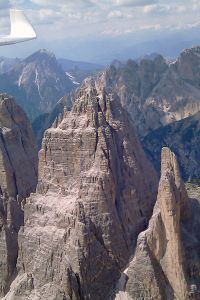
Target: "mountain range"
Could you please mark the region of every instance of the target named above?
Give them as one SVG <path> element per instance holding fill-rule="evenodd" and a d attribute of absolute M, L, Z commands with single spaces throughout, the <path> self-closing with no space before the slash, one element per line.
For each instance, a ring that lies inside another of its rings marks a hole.
<path fill-rule="evenodd" d="M 200 53 L 200 46 L 184 50 L 175 62 L 168 63 L 161 55 L 157 55 L 152 59 L 142 59 L 138 62 L 129 59 L 126 63 L 116 62 L 107 68 L 103 73 L 98 76 L 98 84 L 104 86 L 107 91 L 116 93 L 119 97 L 122 105 L 130 114 L 135 123 L 140 136 L 145 136 L 149 131 L 182 119 L 195 114 L 200 110 L 200 96 L 199 75 Z"/>
<path fill-rule="evenodd" d="M 162 146 L 169 146 L 176 154 L 180 163 L 181 173 L 184 179 L 199 177 L 198 130 L 197 121 L 200 108 L 200 81 L 199 77 L 200 59 L 200 47 L 195 47 L 184 50 L 176 60 L 169 61 L 156 53 L 143 56 L 139 59 L 123 62 L 115 60 L 112 64 L 105 69 L 100 65 L 83 62 L 76 62 L 64 59 L 56 59 L 54 55 L 46 50 L 40 50 L 24 60 L 1 58 L 0 71 L 0 86 L 2 91 L 6 91 L 15 96 L 17 102 L 27 113 L 32 122 L 33 128 L 39 147 L 45 130 L 51 126 L 56 117 L 63 113 L 64 105 L 70 110 L 73 104 L 77 87 L 79 88 L 87 76 L 96 76 L 96 86 L 103 87 L 109 93 L 115 93 L 119 98 L 122 106 L 129 112 L 139 134 L 140 138 L 149 157 L 158 171 L 160 163 L 159 159 L 161 152 Z M 176 139 L 171 138 L 176 135 Z"/>
<path fill-rule="evenodd" d="M 29 95 L 29 104 L 38 105 L 38 96 L 43 95 L 35 112 L 36 117 L 31 124 L 22 108 L 16 103 L 14 98 L 5 94 L 0 94 L 0 294 L 2 300 L 26 300 L 30 299 L 53 300 L 122 300 L 152 299 L 157 300 L 200 300 L 200 257 L 199 253 L 200 241 L 200 190 L 198 182 L 200 172 L 199 157 L 199 138 L 200 50 L 200 46 L 183 51 L 176 61 L 168 62 L 159 54 L 144 57 L 136 61 L 130 60 L 126 62 L 115 61 L 106 70 L 85 79 L 77 89 L 71 90 L 73 83 L 53 55 L 45 50 L 41 50 L 23 61 L 14 61 L 13 66 L 1 74 L 1 84 L 15 82 L 17 77 L 19 90 L 16 94 L 17 101 L 27 107 L 22 89 Z M 34 137 L 33 130 L 40 146 L 39 155 Z M 62 87 L 66 80 L 70 94 Z M 181 174 L 191 183 L 184 184 Z M 58 100 L 52 97 L 63 94 Z M 39 92 L 34 98 L 35 89 Z"/>
<path fill-rule="evenodd" d="M 58 100 L 65 94 L 72 90 L 74 86 L 70 79 L 66 75 L 58 63 L 54 55 L 44 50 L 40 50 L 14 66 L 11 70 L 0 75 L 0 88 L 2 92 L 7 92 L 15 96 L 17 101 L 27 113 L 31 121 L 32 120 L 42 113 L 50 111 Z"/>
<path fill-rule="evenodd" d="M 128 300 L 148 299 L 163 300 L 198 300 L 200 295 L 199 272 L 200 259 L 199 250 L 200 191 L 198 186 L 190 185 L 187 191 L 180 175 L 178 163 L 175 154 L 165 147 L 162 149 L 160 182 L 151 163 L 145 155 L 136 133 L 133 121 L 121 104 L 116 94 L 107 93 L 104 87 L 98 85 L 95 79 L 90 78 L 85 81 L 83 86 L 77 91 L 71 111 L 65 110 L 45 132 L 37 164 L 37 152 L 30 125 L 23 111 L 15 104 L 13 99 L 6 95 L 0 95 L 0 123 L 2 135 L 0 151 L 2 161 L 1 166 L 0 229 L 0 293 L 3 300 L 35 299 L 48 300 L 79 300 L 83 299 Z M 23 169 L 18 165 L 23 158 Z M 38 173 L 37 188 L 35 178 Z M 21 153 L 26 154 L 22 159 Z"/>
<path fill-rule="evenodd" d="M 62 67 L 65 72 L 70 76 L 71 76 L 72 80 L 75 80 L 75 82 L 81 84 L 84 79 L 90 76 L 93 76 L 105 68 L 105 67 L 99 64 L 90 63 L 79 61 L 73 61 L 65 59 L 58 59 L 58 61 Z"/>
<path fill-rule="evenodd" d="M 59 100 L 74 89 L 88 76 L 100 70 L 101 66 L 82 62 L 76 62 L 64 60 L 57 60 L 54 54 L 46 50 L 42 49 L 23 60 L 19 59 L 10 59 L 3 57 L 0 60 L 0 90 L 15 96 L 17 102 L 26 112 L 30 120 L 32 120 L 44 113 L 47 113 L 51 111 Z"/>

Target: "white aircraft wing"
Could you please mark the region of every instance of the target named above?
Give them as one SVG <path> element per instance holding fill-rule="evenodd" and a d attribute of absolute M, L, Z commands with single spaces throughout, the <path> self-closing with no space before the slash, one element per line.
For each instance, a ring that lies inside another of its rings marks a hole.
<path fill-rule="evenodd" d="M 36 38 L 36 35 L 35 31 L 25 15 L 24 15 L 23 11 L 14 9 L 10 9 L 10 16 L 11 30 L 10 35 L 4 37 L 0 37 L 0 46 L 13 44 L 28 41 Z"/>

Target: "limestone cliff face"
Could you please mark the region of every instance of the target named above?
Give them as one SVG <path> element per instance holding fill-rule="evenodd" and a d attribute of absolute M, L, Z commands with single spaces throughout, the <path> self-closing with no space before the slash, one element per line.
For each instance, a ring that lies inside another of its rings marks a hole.
<path fill-rule="evenodd" d="M 178 59 L 174 63 L 168 64 L 161 55 L 157 55 L 153 60 L 143 59 L 138 63 L 129 59 L 126 63 L 117 63 L 113 64 L 104 72 L 98 77 L 98 84 L 104 86 L 108 91 L 117 93 L 120 98 L 121 104 L 130 114 L 136 126 L 140 136 L 145 136 L 150 130 L 155 129 L 195 114 L 200 111 L 200 90 L 199 85 L 200 47 L 192 47 L 194 48 L 184 50 Z"/>
<path fill-rule="evenodd" d="M 96 90 L 94 81 L 88 81 L 78 94 L 77 99 L 71 112 L 64 111 L 64 117 L 56 120 L 52 127 L 46 131 L 39 157 L 39 182 L 36 194 L 31 195 L 25 207 L 25 226 L 20 230 L 19 241 L 19 258 L 18 262 L 19 274 L 12 285 L 11 290 L 5 299 L 19 299 L 20 295 L 34 299 L 35 294 L 41 299 L 47 299 L 50 292 L 52 299 L 107 299 L 111 288 L 128 262 L 135 246 L 138 234 L 146 227 L 154 204 L 157 187 L 157 180 L 154 170 L 146 158 L 135 134 L 133 125 L 127 114 L 122 108 L 116 96 L 106 94 L 104 90 Z"/>
<path fill-rule="evenodd" d="M 200 54 L 200 47 L 192 47 L 194 48 L 186 49 L 183 51 L 178 59 L 175 64 L 175 68 L 180 75 L 182 79 L 186 80 L 187 82 L 192 84 L 197 88 L 199 88 L 200 80 L 199 67 L 200 69 L 200 62 L 199 58 Z"/>
<path fill-rule="evenodd" d="M 18 105 L 17 106 L 12 98 L 4 94 L 0 94 L 0 295 L 4 294 L 8 287 L 16 265 L 17 253 L 18 249 L 17 242 L 17 234 L 20 227 L 23 223 L 23 211 L 22 207 L 26 197 L 27 197 L 35 190 L 37 182 L 37 148 L 33 138 L 31 126 L 25 114 Z"/>
<path fill-rule="evenodd" d="M 139 235 L 135 254 L 126 272 L 128 278 L 125 291 L 125 295 L 131 299 L 144 299 L 167 300 L 176 299 L 180 300 L 195 299 L 199 299 L 199 266 L 200 258 L 198 248 L 200 244 L 199 239 L 199 234 L 195 228 L 199 226 L 199 221 L 196 220 L 196 216 L 199 215 L 199 203 L 193 203 L 193 200 L 189 199 L 184 185 L 180 177 L 178 165 L 175 155 L 167 148 L 163 148 L 161 166 L 161 177 L 159 185 L 158 196 L 153 215 L 151 219 L 147 230 L 143 232 Z"/>

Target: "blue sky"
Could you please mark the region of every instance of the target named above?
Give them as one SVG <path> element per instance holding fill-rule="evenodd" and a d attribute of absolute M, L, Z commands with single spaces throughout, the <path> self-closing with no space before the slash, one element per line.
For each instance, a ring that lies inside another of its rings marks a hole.
<path fill-rule="evenodd" d="M 198 42 L 195 33 L 199 32 L 200 26 L 200 0 L 111 0 L 18 0 L 12 1 L 0 0 L 1 15 L 0 22 L 1 34 L 9 31 L 8 7 L 23 8 L 36 29 L 39 40 L 22 45 L 0 48 L 0 55 L 17 56 L 26 56 L 36 49 L 47 47 L 59 56 L 65 56 L 75 59 L 89 59 L 96 56 L 91 52 L 101 48 L 105 50 L 105 46 L 108 45 L 108 51 L 115 51 L 117 46 L 120 49 L 139 43 L 171 36 L 181 36 L 186 40 L 194 34 L 197 44 Z"/>

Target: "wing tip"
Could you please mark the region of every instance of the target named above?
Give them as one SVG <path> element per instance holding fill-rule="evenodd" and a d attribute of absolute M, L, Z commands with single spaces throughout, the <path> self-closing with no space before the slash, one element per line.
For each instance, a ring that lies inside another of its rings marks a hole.
<path fill-rule="evenodd" d="M 33 26 L 29 20 L 26 16 L 23 10 L 19 9 L 15 9 L 11 8 L 10 11 L 11 30 L 10 36 L 15 37 L 13 38 L 18 38 L 35 39 L 37 38 L 37 35 L 35 30 Z"/>

